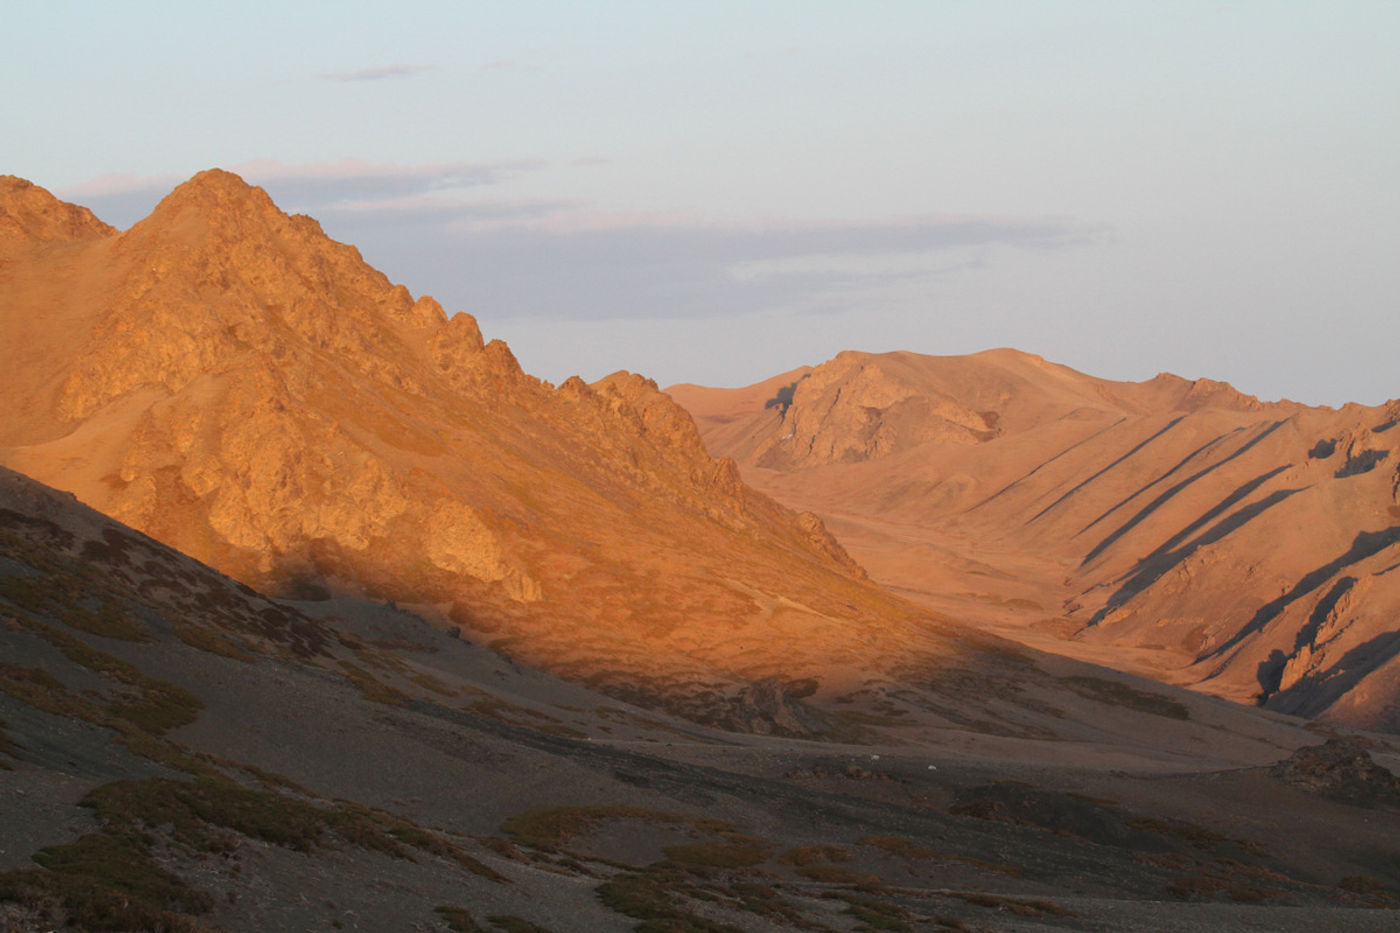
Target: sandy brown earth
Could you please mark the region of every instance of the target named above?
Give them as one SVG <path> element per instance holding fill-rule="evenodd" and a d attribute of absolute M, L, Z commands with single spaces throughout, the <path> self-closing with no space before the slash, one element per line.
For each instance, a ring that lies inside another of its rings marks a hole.
<path fill-rule="evenodd" d="M 1361 736 L 1324 746 L 1325 728 L 1166 687 L 1154 695 L 1061 661 L 1078 702 L 1059 712 L 1065 737 L 1010 734 L 996 722 L 953 726 L 927 713 L 908 725 L 881 724 L 858 743 L 730 733 L 640 708 L 530 670 L 441 631 L 400 608 L 353 601 L 279 604 L 15 474 L 0 475 L 0 785 L 0 915 L 7 930 L 92 929 L 263 930 L 1085 930 L 1392 930 L 1399 901 L 1400 782 L 1388 776 L 1400 756 L 1386 740 Z"/>
<path fill-rule="evenodd" d="M 121 233 L 17 178 L 0 182 L 7 237 L 0 249 L 0 365 L 0 460 L 251 584 L 288 597 L 369 596 L 417 605 L 425 616 L 537 667 L 742 728 L 750 719 L 795 733 L 807 731 L 785 684 L 835 697 L 900 655 L 941 657 L 956 650 L 925 612 L 872 585 L 814 516 L 796 514 L 742 484 L 732 464 L 708 457 L 689 416 L 643 377 L 620 372 L 589 386 L 573 378 L 557 388 L 523 373 L 504 343 L 484 340 L 474 319 L 413 296 L 364 263 L 355 248 L 329 240 L 311 218 L 287 216 L 260 190 L 225 172 L 210 171 L 177 188 L 147 218 Z"/>
<path fill-rule="evenodd" d="M 1031 644 L 1245 702 L 1368 728 L 1400 729 L 1400 666 L 1394 622 L 1400 603 L 1400 432 L 1395 431 L 1400 404 L 1333 409 L 1257 401 L 1221 383 L 1162 375 L 1141 384 L 1102 381 L 1015 350 L 996 350 L 965 357 L 845 353 L 815 369 L 797 370 L 745 389 L 670 388 L 669 393 L 692 412 L 712 453 L 736 458 L 747 481 L 794 507 L 814 510 L 877 581 L 944 613 Z"/>

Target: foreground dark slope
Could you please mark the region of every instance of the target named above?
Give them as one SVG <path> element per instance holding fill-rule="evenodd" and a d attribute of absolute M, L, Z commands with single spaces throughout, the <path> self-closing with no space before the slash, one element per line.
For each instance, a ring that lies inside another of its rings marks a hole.
<path fill-rule="evenodd" d="M 1400 554 L 1400 401 L 1378 407 L 1312 408 L 1287 402 L 1265 404 L 1216 382 L 1163 375 L 1144 383 L 1106 382 L 1013 350 L 997 350 L 965 357 L 846 353 L 815 369 L 793 372 L 747 391 L 676 387 L 671 392 L 694 413 L 713 453 L 738 458 L 747 479 L 787 503 L 819 512 L 876 578 L 955 617 L 978 621 L 1029 642 L 1248 702 L 1359 727 L 1400 730 L 1400 641 L 1394 626 L 1400 607 Z"/>
<path fill-rule="evenodd" d="M 6 930 L 313 930 L 809 930 L 909 929 L 1068 930 L 1393 929 L 1400 792 L 1356 744 L 1337 746 L 1334 762 L 1298 756 L 1288 774 L 1259 767 L 1320 739 L 1278 717 L 1180 693 L 1153 695 L 1084 678 L 1090 708 L 1141 738 L 1054 743 L 941 728 L 919 743 L 859 747 L 718 732 L 648 713 L 516 666 L 400 612 L 341 602 L 293 605 L 272 601 L 19 475 L 0 475 L 0 909 Z M 1398 761 L 1388 745 L 1367 743 L 1383 763 Z"/>

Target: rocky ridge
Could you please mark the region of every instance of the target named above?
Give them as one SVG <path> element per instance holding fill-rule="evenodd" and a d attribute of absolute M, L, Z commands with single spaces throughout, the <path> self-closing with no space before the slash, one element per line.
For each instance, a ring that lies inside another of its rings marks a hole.
<path fill-rule="evenodd" d="M 1358 727 L 1400 729 L 1400 643 L 1392 629 L 1400 594 L 1400 403 L 1337 410 L 1253 399 L 1220 382 L 1161 374 L 1143 383 L 1109 382 L 1016 351 L 996 350 L 964 357 L 850 353 L 770 386 L 767 400 L 749 390 L 669 389 L 695 416 L 713 454 L 734 456 L 747 479 L 792 506 L 816 511 L 878 580 L 954 618 L 971 619 L 1034 645 L 1247 702 Z"/>
<path fill-rule="evenodd" d="M 781 626 L 816 625 L 810 660 L 795 664 L 806 675 L 833 663 L 827 636 L 841 643 L 881 618 L 917 615 L 874 588 L 814 516 L 793 513 L 743 484 L 733 463 L 708 456 L 690 417 L 646 378 L 621 372 L 589 386 L 575 377 L 556 388 L 524 373 L 503 341 L 484 341 L 475 319 L 393 284 L 307 217 L 285 215 L 262 190 L 215 169 L 179 186 L 146 218 L 121 234 L 33 186 L 9 184 L 1 209 L 17 230 L 0 285 L 0 344 L 5 347 L 0 389 L 17 402 L 0 422 L 0 462 L 79 495 L 85 502 L 251 584 L 294 595 L 357 595 L 423 605 L 426 613 L 543 666 L 651 692 L 683 675 L 733 692 L 794 666 L 699 634 L 711 626 L 738 633 L 750 618 Z"/>

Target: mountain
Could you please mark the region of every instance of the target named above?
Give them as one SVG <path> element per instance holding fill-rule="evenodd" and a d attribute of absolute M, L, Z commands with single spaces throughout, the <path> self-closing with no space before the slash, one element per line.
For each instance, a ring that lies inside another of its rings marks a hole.
<path fill-rule="evenodd" d="M 1394 928 L 1400 818 L 1396 748 L 1375 738 L 1331 736 L 1317 725 L 1164 687 L 1146 693 L 1126 677 L 1073 675 L 1072 703 L 1045 719 L 1076 731 L 1064 738 L 940 726 L 871 746 L 719 731 L 639 708 L 527 669 L 400 609 L 346 599 L 286 602 L 265 596 L 28 478 L 0 468 L 0 923 L 6 930 L 279 931 L 328 930 L 533 931 L 960 929 L 1385 931 Z M 1029 700 L 1046 694 L 1026 665 L 997 691 Z M 986 690 L 975 669 L 962 670 L 961 691 Z"/>
<path fill-rule="evenodd" d="M 1395 745 L 1026 648 L 877 588 L 813 514 L 793 512 L 742 483 L 734 461 L 710 459 L 690 415 L 639 375 L 550 386 L 523 373 L 503 343 L 483 341 L 475 321 L 395 286 L 306 218 L 289 217 L 235 176 L 200 174 L 124 233 L 16 178 L 0 183 L 0 461 L 0 520 L 0 920 L 7 930 L 549 930 L 1152 929 L 1384 930 L 1393 927 L 1400 818 Z M 745 468 L 780 479 L 908 457 L 934 444 L 971 450 L 1068 414 L 1044 400 L 1035 418 L 948 396 L 906 406 L 896 425 L 789 449 L 769 444 L 755 415 L 795 420 L 820 367 L 726 399 L 701 421 L 723 422 L 774 466 Z M 885 404 L 872 374 L 858 411 L 837 411 L 848 427 Z M 1225 389 L 1167 383 L 1161 393 L 1234 400 Z"/>
<path fill-rule="evenodd" d="M 1400 401 L 1377 407 L 1314 408 L 1289 402 L 1263 403 L 1219 382 L 1160 375 L 1143 383 L 1107 382 L 1011 349 L 955 357 L 850 352 L 742 390 L 674 386 L 667 392 L 693 414 L 712 454 L 735 457 L 746 480 L 789 505 L 820 513 L 839 539 L 877 580 L 944 613 L 1033 645 L 1250 703 L 1357 727 L 1400 731 L 1400 637 L 1395 630 L 1400 590 Z"/>
<path fill-rule="evenodd" d="M 504 342 L 484 342 L 475 320 L 393 284 L 307 217 L 285 215 L 258 189 L 215 169 L 173 190 L 148 217 L 120 234 L 22 180 L 0 183 L 0 212 L 7 234 L 0 291 L 0 390 L 12 403 L 0 418 L 0 463 L 77 494 L 86 503 L 252 585 L 283 595 L 356 595 L 405 603 L 529 663 L 633 695 L 659 698 L 677 684 L 703 685 L 716 717 L 744 715 L 740 695 L 755 682 L 825 678 L 848 641 L 924 640 L 916 612 L 874 588 L 812 515 L 798 515 L 743 486 L 732 464 L 708 457 L 689 417 L 646 379 L 620 372 L 589 386 L 575 377 L 556 388 L 524 374 Z M 806 634 L 800 647 L 776 653 L 759 631 Z"/>

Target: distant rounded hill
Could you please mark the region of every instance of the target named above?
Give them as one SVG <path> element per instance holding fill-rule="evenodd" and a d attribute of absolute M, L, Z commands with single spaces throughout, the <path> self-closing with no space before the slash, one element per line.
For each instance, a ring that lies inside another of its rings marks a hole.
<path fill-rule="evenodd" d="M 965 356 L 849 352 L 739 390 L 677 385 L 667 391 L 693 414 L 712 454 L 736 458 L 746 480 L 792 506 L 816 511 L 875 579 L 940 611 L 1043 647 L 1248 702 L 1361 727 L 1400 729 L 1400 428 L 1400 401 L 1376 407 L 1313 408 L 1289 402 L 1263 403 L 1223 383 L 1161 375 L 1142 383 L 1104 381 L 1016 350 L 1001 349 Z"/>

